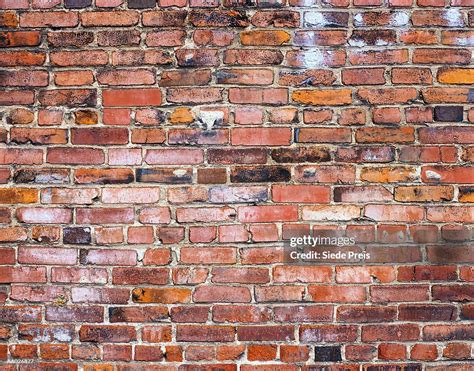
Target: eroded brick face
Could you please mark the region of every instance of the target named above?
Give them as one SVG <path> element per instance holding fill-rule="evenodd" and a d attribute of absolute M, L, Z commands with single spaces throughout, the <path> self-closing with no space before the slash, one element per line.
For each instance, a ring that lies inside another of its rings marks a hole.
<path fill-rule="evenodd" d="M 0 370 L 145 370 L 294 371 L 471 370 L 474 308 L 472 227 L 474 223 L 474 68 L 471 61 L 474 42 L 474 3 L 470 0 L 249 0 L 0 0 Z M 282 240 L 312 232 L 316 235 L 353 237 L 372 257 L 366 261 L 331 260 L 302 265 L 287 262 Z"/>

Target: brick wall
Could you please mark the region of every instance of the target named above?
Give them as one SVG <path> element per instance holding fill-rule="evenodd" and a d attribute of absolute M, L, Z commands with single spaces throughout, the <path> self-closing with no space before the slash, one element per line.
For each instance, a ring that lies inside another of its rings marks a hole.
<path fill-rule="evenodd" d="M 33 0 L 0 0 L 0 304 L 0 370 L 240 370 L 244 371 L 341 370 L 472 370 L 473 300 L 474 146 L 474 69 L 471 62 L 474 39 L 473 0 L 399 0 L 227 0 Z M 355 250 L 372 252 L 366 263 L 357 260 L 325 261 L 303 265 L 286 262 L 282 240 L 313 231 L 315 235 L 355 237 Z"/>

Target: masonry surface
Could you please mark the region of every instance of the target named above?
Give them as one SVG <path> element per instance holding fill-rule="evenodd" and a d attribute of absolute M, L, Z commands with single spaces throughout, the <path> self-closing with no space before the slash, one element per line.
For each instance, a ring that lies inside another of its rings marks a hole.
<path fill-rule="evenodd" d="M 356 371 L 473 370 L 472 355 L 474 304 L 472 227 L 474 223 L 474 68 L 471 61 L 474 42 L 474 2 L 468 0 L 234 0 L 0 0 L 0 371 L 41 370 Z M 282 240 L 309 233 L 324 236 L 349 236 L 358 240 L 353 250 L 371 252 L 369 260 L 331 260 L 302 265 L 286 262 Z"/>

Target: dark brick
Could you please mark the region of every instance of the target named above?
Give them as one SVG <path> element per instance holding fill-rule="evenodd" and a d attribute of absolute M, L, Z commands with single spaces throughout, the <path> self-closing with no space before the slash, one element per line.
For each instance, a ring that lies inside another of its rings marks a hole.
<path fill-rule="evenodd" d="M 453 321 L 456 317 L 457 313 L 456 308 L 452 305 L 440 305 L 409 304 L 405 305 L 400 305 L 399 310 L 399 314 L 398 319 L 404 321 Z"/>
<path fill-rule="evenodd" d="M 53 47 L 75 47 L 79 48 L 88 45 L 94 41 L 94 34 L 91 32 L 79 31 L 81 32 L 52 32 L 48 33 L 48 44 Z"/>
<path fill-rule="evenodd" d="M 382 30 L 378 29 L 376 30 L 355 30 L 352 34 L 351 38 L 349 42 L 350 43 L 352 42 L 357 43 L 361 42 L 366 45 L 378 45 L 381 43 L 391 44 L 396 42 L 396 34 L 394 30 Z"/>
<path fill-rule="evenodd" d="M 153 307 L 109 307 L 109 318 L 111 323 L 118 322 L 159 322 L 168 319 L 168 311 L 166 307 L 158 306 Z"/>
<path fill-rule="evenodd" d="M 192 169 L 188 168 L 179 169 L 179 173 L 176 169 L 158 168 L 153 168 L 149 169 L 136 169 L 136 178 L 137 182 L 161 183 L 170 184 L 179 184 L 192 183 Z"/>
<path fill-rule="evenodd" d="M 291 174 L 288 168 L 277 166 L 259 166 L 257 167 L 239 167 L 232 170 L 231 175 L 231 182 L 236 183 L 243 183 L 266 182 L 285 182 L 291 180 Z"/>
<path fill-rule="evenodd" d="M 434 110 L 434 121 L 451 122 L 462 122 L 463 120 L 463 107 L 461 106 L 437 106 Z"/>
<path fill-rule="evenodd" d="M 68 228 L 64 228 L 63 233 L 63 243 L 68 244 L 91 244 L 91 229 L 87 227 L 83 228 L 84 227 L 70 227 Z"/>
<path fill-rule="evenodd" d="M 64 184 L 69 183 L 69 170 L 65 169 L 18 169 L 14 174 L 13 181 L 16 183 L 26 183 L 49 184 Z"/>
<path fill-rule="evenodd" d="M 195 26 L 198 27 L 245 27 L 249 25 L 249 21 L 245 12 L 239 11 L 221 11 L 213 10 L 215 11 L 203 10 L 198 10 L 190 12 L 189 22 Z"/>
<path fill-rule="evenodd" d="M 225 168 L 211 168 L 209 169 L 198 169 L 198 183 L 203 184 L 219 184 L 226 183 L 227 177 L 227 173 Z"/>
<path fill-rule="evenodd" d="M 139 9 L 150 8 L 154 8 L 156 5 L 156 0 L 128 0 L 128 7 L 130 8 Z"/>
<path fill-rule="evenodd" d="M 271 155 L 272 159 L 277 162 L 282 163 L 290 163 L 313 162 L 326 162 L 331 160 L 331 157 L 329 148 L 323 147 L 300 147 L 296 148 L 280 148 L 272 150 Z"/>
<path fill-rule="evenodd" d="M 342 360 L 341 354 L 341 350 L 339 346 L 326 346 L 322 347 L 316 347 L 315 350 L 315 361 L 326 362 L 337 362 Z"/>
<path fill-rule="evenodd" d="M 280 8 L 284 6 L 285 2 L 284 0 L 256 0 L 257 4 L 257 7 L 262 8 Z M 255 0 L 249 0 L 253 3 L 254 3 Z"/>
<path fill-rule="evenodd" d="M 92 5 L 92 0 L 64 0 L 64 6 L 67 8 L 83 8 L 88 7 Z"/>
<path fill-rule="evenodd" d="M 131 45 L 138 45 L 140 42 L 140 32 L 135 30 L 136 31 L 132 31 L 126 30 L 128 31 L 111 31 L 99 32 L 97 36 L 99 46 L 110 46 Z"/>

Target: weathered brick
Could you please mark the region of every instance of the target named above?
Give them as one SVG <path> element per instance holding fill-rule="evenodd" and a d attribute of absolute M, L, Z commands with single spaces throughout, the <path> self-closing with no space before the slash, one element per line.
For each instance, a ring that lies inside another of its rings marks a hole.
<path fill-rule="evenodd" d="M 129 11 L 97 12 L 92 11 L 88 12 L 81 13 L 81 24 L 85 27 L 97 27 L 104 26 L 109 27 L 132 26 L 138 23 L 139 19 L 139 13 L 134 11 Z"/>
<path fill-rule="evenodd" d="M 244 12 L 236 10 L 194 10 L 190 12 L 189 21 L 193 26 L 200 27 L 246 27 L 249 23 L 248 19 Z"/>
<path fill-rule="evenodd" d="M 296 103 L 300 103 L 308 105 L 334 105 L 334 106 L 350 104 L 352 102 L 351 91 L 347 89 L 343 89 L 339 90 L 303 90 L 293 91 L 292 98 Z"/>
<path fill-rule="evenodd" d="M 45 90 L 40 92 L 39 96 L 39 100 L 42 105 L 47 106 L 66 106 L 70 107 L 87 106 L 94 106 L 97 101 L 97 93 L 95 90 L 85 89 L 62 89 L 60 90 Z"/>
<path fill-rule="evenodd" d="M 162 99 L 161 91 L 158 89 L 151 89 L 121 89 L 107 90 L 103 91 L 103 100 L 104 106 L 113 107 L 140 106 L 161 105 Z"/>
<path fill-rule="evenodd" d="M 20 16 L 20 26 L 23 27 L 45 28 L 50 27 L 73 27 L 77 26 L 79 22 L 79 18 L 77 13 L 73 12 L 26 12 Z"/>

